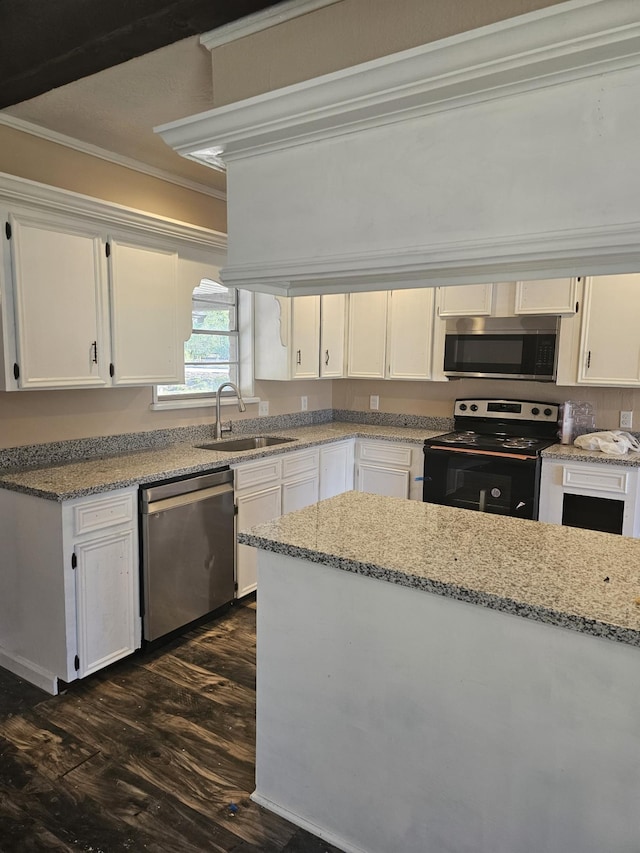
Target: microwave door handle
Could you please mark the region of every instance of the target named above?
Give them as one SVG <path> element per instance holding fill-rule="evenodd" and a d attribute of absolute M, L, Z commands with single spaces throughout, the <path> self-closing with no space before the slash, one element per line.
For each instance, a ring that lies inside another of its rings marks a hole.
<path fill-rule="evenodd" d="M 487 488 L 482 488 L 479 493 L 479 502 L 478 509 L 482 512 L 486 512 Z"/>

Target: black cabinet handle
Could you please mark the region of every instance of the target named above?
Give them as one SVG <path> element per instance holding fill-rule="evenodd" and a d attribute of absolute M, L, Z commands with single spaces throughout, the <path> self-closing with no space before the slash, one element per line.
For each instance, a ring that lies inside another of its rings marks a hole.
<path fill-rule="evenodd" d="M 328 366 L 329 364 L 329 352 L 328 348 L 325 352 L 325 366 Z"/>
<path fill-rule="evenodd" d="M 297 364 L 300 365 L 301 363 L 301 351 L 299 348 L 297 351 Z"/>
<path fill-rule="evenodd" d="M 93 352 L 92 362 L 95 364 L 99 363 L 98 362 L 97 353 L 97 341 L 94 341 L 91 346 L 91 348 Z"/>

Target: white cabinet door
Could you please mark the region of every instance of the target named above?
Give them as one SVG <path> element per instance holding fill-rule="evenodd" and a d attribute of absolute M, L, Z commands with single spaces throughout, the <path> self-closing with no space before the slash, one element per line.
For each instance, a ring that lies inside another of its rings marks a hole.
<path fill-rule="evenodd" d="M 280 483 L 259 491 L 236 495 L 237 515 L 237 530 L 246 530 L 258 524 L 277 518 L 281 515 L 281 487 Z M 237 597 L 241 597 L 255 590 L 257 583 L 257 550 L 245 545 L 237 545 L 236 558 L 236 569 Z"/>
<path fill-rule="evenodd" d="M 286 297 L 277 297 L 267 294 L 255 293 L 254 350 L 255 374 L 256 379 L 281 380 L 315 378 L 319 377 L 320 353 L 320 296 Z"/>
<path fill-rule="evenodd" d="M 133 530 L 122 530 L 102 537 L 89 539 L 76 545 L 74 551 L 77 560 L 76 575 L 76 599 L 78 642 L 78 676 L 83 677 L 133 652 L 137 648 L 135 627 L 136 613 L 134 608 L 138 607 L 136 557 L 134 534 Z"/>
<path fill-rule="evenodd" d="M 387 375 L 389 379 L 424 380 L 431 378 L 432 338 L 434 303 L 434 288 L 429 288 L 394 290 L 389 294 L 388 355 L 388 366 Z"/>
<path fill-rule="evenodd" d="M 16 332 L 16 366 L 14 370 L 20 388 L 63 388 L 100 387 L 109 384 L 109 349 L 106 298 L 107 294 L 105 244 L 97 231 L 71 220 L 48 218 L 43 215 L 20 213 L 9 217 Z"/>
<path fill-rule="evenodd" d="M 320 296 L 312 296 L 292 297 L 292 313 L 291 317 L 292 327 L 291 337 L 292 341 L 292 358 L 291 375 L 293 379 L 315 378 L 319 377 L 320 318 Z"/>
<path fill-rule="evenodd" d="M 320 471 L 319 498 L 323 500 L 353 489 L 354 475 L 354 446 L 353 441 L 346 441 L 320 447 Z"/>
<path fill-rule="evenodd" d="M 112 360 L 114 367 L 114 385 L 127 385 L 179 383 L 184 382 L 184 324 L 180 315 L 181 302 L 178 281 L 178 253 L 116 240 L 110 240 L 110 268 L 112 347 Z"/>
<path fill-rule="evenodd" d="M 384 466 L 360 462 L 358 466 L 357 491 L 392 497 L 409 498 L 409 472 Z"/>
<path fill-rule="evenodd" d="M 282 488 L 282 513 L 285 514 L 308 506 L 318 501 L 319 485 L 319 479 L 317 469 L 316 471 L 304 477 L 297 480 L 283 483 Z"/>
<path fill-rule="evenodd" d="M 346 294 L 328 294 L 321 296 L 320 315 L 320 377 L 325 378 L 342 378 L 345 374 L 345 352 Z"/>
<path fill-rule="evenodd" d="M 384 378 L 386 363 L 387 303 L 387 291 L 355 293 L 349 294 L 348 347 L 348 376 L 359 378 Z"/>
<path fill-rule="evenodd" d="M 600 276 L 586 279 L 584 293 L 584 309 L 578 370 L 578 383 L 611 386 L 640 386 L 640 273 L 628 275 Z"/>
<path fill-rule="evenodd" d="M 516 283 L 515 302 L 515 313 L 520 314 L 559 314 L 570 315 L 576 313 L 577 292 L 576 294 L 577 282 L 575 278 L 521 281 Z"/>
<path fill-rule="evenodd" d="M 470 316 L 488 316 L 492 313 L 493 290 L 493 284 L 463 285 L 454 285 L 440 288 L 440 296 L 439 300 L 440 308 L 439 312 L 441 317 Z"/>

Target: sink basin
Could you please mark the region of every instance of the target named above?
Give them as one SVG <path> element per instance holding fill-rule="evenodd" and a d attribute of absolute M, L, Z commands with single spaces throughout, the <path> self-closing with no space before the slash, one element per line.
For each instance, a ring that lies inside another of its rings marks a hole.
<path fill-rule="evenodd" d="M 201 445 L 196 445 L 198 449 L 214 450 L 221 452 L 232 452 L 256 449 L 277 445 L 294 441 L 296 439 L 270 436 L 258 436 L 256 437 L 241 438 L 234 440 L 220 440 Z"/>

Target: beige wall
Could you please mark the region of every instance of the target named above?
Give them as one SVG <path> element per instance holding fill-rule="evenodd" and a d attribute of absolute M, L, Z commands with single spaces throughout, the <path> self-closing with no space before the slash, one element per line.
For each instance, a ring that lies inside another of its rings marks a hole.
<path fill-rule="evenodd" d="M 137 209 L 226 233 L 226 202 L 212 197 L 115 164 L 0 124 L 0 171 Z"/>
<path fill-rule="evenodd" d="M 340 2 L 212 50 L 213 70 L 213 96 L 216 107 L 406 49 L 555 4 L 563 0 L 342 0 Z"/>
<path fill-rule="evenodd" d="M 537 400 L 560 403 L 566 400 L 589 402 L 593 404 L 596 415 L 596 426 L 606 429 L 619 429 L 619 410 L 633 410 L 638 421 L 634 426 L 634 430 L 640 430 L 640 389 L 625 389 L 558 386 L 551 384 L 516 381 L 481 380 L 462 380 L 448 382 L 391 382 L 379 380 L 339 380 L 333 383 L 333 407 L 358 411 L 369 411 L 369 395 L 379 395 L 380 412 L 452 417 L 454 399 L 468 397 L 501 397 L 528 400 Z"/>
<path fill-rule="evenodd" d="M 145 431 L 182 426 L 213 423 L 215 419 L 214 407 L 183 410 L 152 411 L 150 407 L 152 396 L 151 387 L 136 388 L 54 391 L 0 392 L 0 448 L 4 448 L 71 439 Z M 307 395 L 309 410 L 331 408 L 331 381 L 261 382 L 256 383 L 256 392 L 263 399 L 269 401 L 269 415 L 300 411 L 300 395 Z M 235 407 L 224 406 L 222 411 L 223 421 L 258 417 L 257 404 L 248 404 L 246 413 L 241 415 Z"/>

